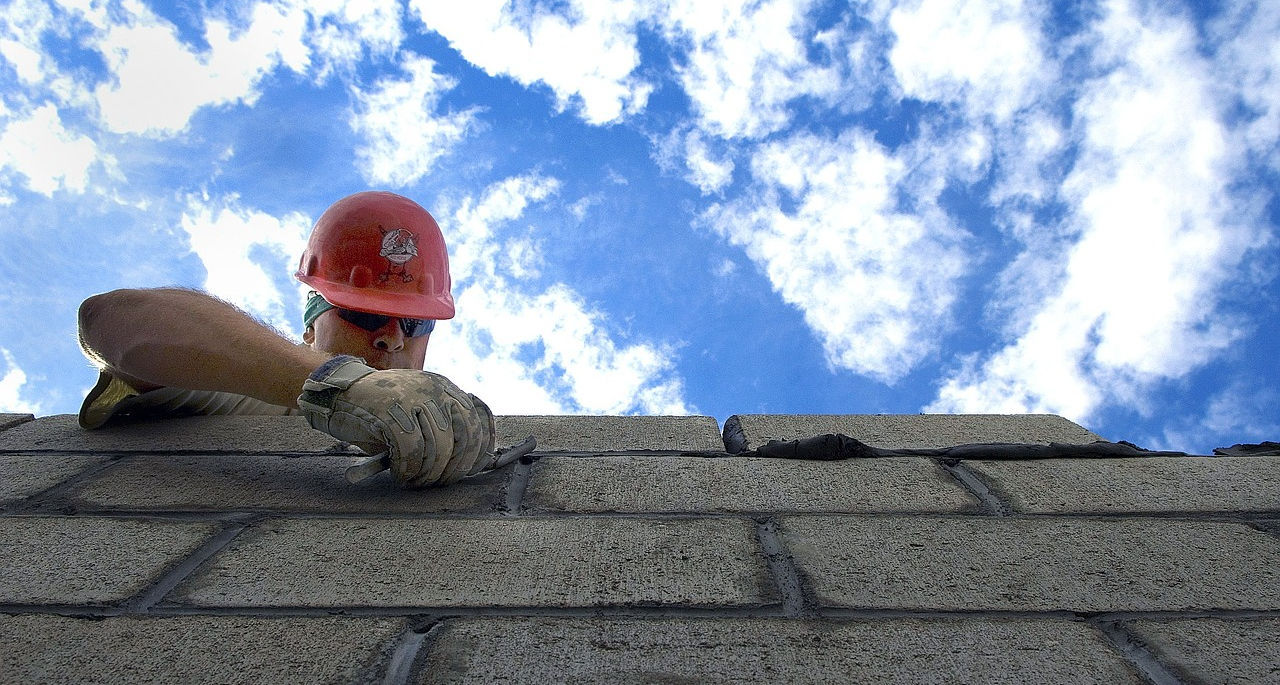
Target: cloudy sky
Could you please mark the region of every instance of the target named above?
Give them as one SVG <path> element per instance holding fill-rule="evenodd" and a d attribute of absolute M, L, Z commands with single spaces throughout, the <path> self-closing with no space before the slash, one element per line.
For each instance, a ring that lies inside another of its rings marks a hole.
<path fill-rule="evenodd" d="M 114 288 L 177 285 L 206 289 L 299 338 L 302 291 L 290 277 L 310 226 L 329 203 L 357 189 L 390 189 L 413 197 L 435 214 L 449 241 L 459 315 L 433 334 L 427 364 L 506 413 L 765 413 L 1049 412 L 1066 416 L 1111 439 L 1189 451 L 1280 437 L 1280 300 L 1275 280 L 1280 216 L 1280 2 L 933 0 L 834 2 L 819 0 L 407 0 L 236 0 L 154 4 L 137 0 L 8 0 L 0 18 L 0 411 L 74 413 L 95 376 L 75 342 L 75 311 L 84 296 Z"/>

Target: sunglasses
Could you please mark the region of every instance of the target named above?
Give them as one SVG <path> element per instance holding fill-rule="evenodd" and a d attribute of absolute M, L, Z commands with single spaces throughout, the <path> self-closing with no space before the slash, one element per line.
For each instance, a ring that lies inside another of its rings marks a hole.
<path fill-rule="evenodd" d="M 398 319 L 400 328 L 406 337 L 413 338 L 428 335 L 434 330 L 436 320 L 394 317 L 335 307 L 334 308 L 338 316 L 344 320 L 367 331 L 375 331 L 385 326 L 388 321 L 394 318 Z"/>

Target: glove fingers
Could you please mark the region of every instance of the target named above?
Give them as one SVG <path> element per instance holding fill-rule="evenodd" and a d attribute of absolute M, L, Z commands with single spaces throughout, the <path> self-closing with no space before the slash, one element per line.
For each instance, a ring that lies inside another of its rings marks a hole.
<path fill-rule="evenodd" d="M 438 408 L 419 407 L 415 411 L 415 417 L 421 427 L 420 436 L 424 440 L 418 470 L 408 476 L 406 484 L 414 488 L 422 488 L 435 483 L 452 447 L 452 439 L 448 425 L 441 425 Z"/>
<path fill-rule="evenodd" d="M 475 423 L 472 414 L 466 408 L 456 405 L 451 407 L 450 418 L 452 423 L 454 440 L 453 455 L 448 464 L 441 474 L 442 482 L 447 483 L 455 482 L 468 474 L 472 466 L 480 457 L 480 440 L 475 426 L 468 423 Z"/>
<path fill-rule="evenodd" d="M 477 413 L 481 415 L 481 439 L 479 452 L 480 456 L 472 466 L 467 475 L 474 475 L 480 472 L 497 466 L 497 457 L 494 453 L 496 437 L 496 429 L 493 415 L 487 404 L 474 395 L 470 395 Z"/>
<path fill-rule="evenodd" d="M 419 428 L 427 426 L 423 417 L 415 412 L 414 419 L 418 425 L 412 430 L 404 430 L 405 427 L 392 423 L 388 428 L 390 435 L 388 440 L 393 474 L 400 483 L 412 481 L 424 468 L 424 458 L 433 453 L 430 441 L 430 431 Z"/>

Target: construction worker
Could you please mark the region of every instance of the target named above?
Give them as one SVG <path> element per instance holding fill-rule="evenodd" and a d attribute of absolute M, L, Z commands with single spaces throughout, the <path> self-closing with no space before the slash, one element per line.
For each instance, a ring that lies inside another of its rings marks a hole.
<path fill-rule="evenodd" d="M 435 321 L 454 317 L 446 248 L 438 225 L 426 210 L 405 197 L 385 192 L 362 192 L 343 198 L 326 210 L 314 227 L 295 276 L 313 289 L 304 309 L 304 345 L 298 345 L 229 304 L 202 292 L 182 289 L 117 290 L 88 298 L 79 309 L 79 335 L 83 351 L 102 370 L 97 384 L 86 397 L 79 416 L 81 426 L 92 430 L 119 418 L 207 414 L 303 414 L 311 426 L 373 454 L 387 452 L 395 479 L 409 487 L 451 483 L 493 465 L 494 421 L 486 404 L 440 375 L 421 370 Z"/>

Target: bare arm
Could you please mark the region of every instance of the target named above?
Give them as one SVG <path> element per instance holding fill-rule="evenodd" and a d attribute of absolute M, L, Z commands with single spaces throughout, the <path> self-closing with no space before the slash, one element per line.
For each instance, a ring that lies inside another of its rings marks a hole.
<path fill-rule="evenodd" d="M 314 369 L 325 362 L 331 355 L 295 344 L 233 306 L 202 292 L 179 289 L 151 289 L 143 290 L 118 290 L 86 298 L 79 310 L 79 337 L 85 355 L 141 391 L 163 386 L 197 390 L 212 390 L 238 393 L 281 406 L 294 407 L 303 382 Z"/>

